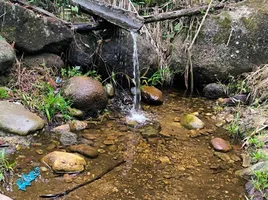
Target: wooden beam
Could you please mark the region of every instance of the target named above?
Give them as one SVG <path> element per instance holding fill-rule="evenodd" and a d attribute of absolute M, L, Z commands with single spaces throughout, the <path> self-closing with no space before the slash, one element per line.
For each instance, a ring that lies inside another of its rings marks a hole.
<path fill-rule="evenodd" d="M 99 2 L 95 0 L 71 0 L 71 3 L 80 7 L 81 10 L 89 14 L 93 14 L 102 18 L 113 24 L 130 31 L 138 31 L 143 25 L 143 18 L 139 17 L 136 13 L 123 9 L 118 8 L 105 3 Z"/>

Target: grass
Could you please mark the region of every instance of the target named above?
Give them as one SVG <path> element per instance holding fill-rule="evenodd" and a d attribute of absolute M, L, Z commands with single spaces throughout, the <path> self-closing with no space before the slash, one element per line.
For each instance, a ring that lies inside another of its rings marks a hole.
<path fill-rule="evenodd" d="M 0 88 L 0 99 L 5 99 L 10 97 L 7 90 L 5 88 L 1 87 Z"/>
<path fill-rule="evenodd" d="M 268 173 L 265 171 L 255 171 L 254 173 L 254 177 L 252 178 L 252 182 L 255 189 L 261 192 L 264 198 L 268 198 L 268 196 L 267 195 L 263 193 L 263 191 L 268 189 Z"/>
<path fill-rule="evenodd" d="M 1 152 L 0 167 L 0 181 L 4 181 L 9 172 L 13 171 L 13 167 L 17 164 L 16 163 L 15 161 L 11 163 L 6 159 L 5 154 L 5 150 L 4 148 Z"/>
<path fill-rule="evenodd" d="M 237 137 L 241 136 L 240 134 L 238 120 L 239 122 L 240 114 L 241 113 L 237 112 L 235 117 L 233 121 L 229 124 L 226 126 L 226 128 L 228 131 L 232 136 Z"/>
<path fill-rule="evenodd" d="M 262 151 L 258 150 L 253 153 L 252 154 L 252 158 L 257 161 L 268 161 L 268 155 L 264 154 Z"/>

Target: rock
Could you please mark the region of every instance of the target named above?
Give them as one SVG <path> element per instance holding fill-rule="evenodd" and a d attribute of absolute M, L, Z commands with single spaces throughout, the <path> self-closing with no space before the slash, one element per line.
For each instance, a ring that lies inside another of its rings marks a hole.
<path fill-rule="evenodd" d="M 268 161 L 262 161 L 264 162 L 259 162 L 247 168 L 236 171 L 235 174 L 245 178 L 248 178 L 248 176 L 252 176 L 254 171 L 267 172 L 268 174 Z"/>
<path fill-rule="evenodd" d="M 211 138 L 211 143 L 213 147 L 216 151 L 226 152 L 231 151 L 232 147 L 229 142 L 221 138 L 213 138 L 212 140 Z"/>
<path fill-rule="evenodd" d="M 114 96 L 115 92 L 113 85 L 108 83 L 108 84 L 105 85 L 105 89 L 109 98 L 112 98 Z"/>
<path fill-rule="evenodd" d="M 90 77 L 82 76 L 75 76 L 66 81 L 62 89 L 63 94 L 67 97 L 71 97 L 71 98 L 73 102 L 73 106 L 76 108 L 86 112 L 96 112 L 100 110 L 105 108 L 108 102 L 108 100 L 107 95 L 105 90 L 100 82 Z"/>
<path fill-rule="evenodd" d="M 74 117 L 81 118 L 85 115 L 84 114 L 83 111 L 82 111 L 78 109 L 72 108 L 68 108 L 69 112 L 70 110 L 70 115 Z"/>
<path fill-rule="evenodd" d="M 110 41 L 103 41 L 101 44 L 101 49 L 99 55 L 100 61 L 98 66 L 100 71 L 104 74 L 109 76 L 112 74 L 107 74 L 107 68 L 115 73 L 120 72 L 121 74 L 125 74 L 132 78 L 133 76 L 133 40 L 131 34 L 127 31 L 120 29 L 117 34 L 112 34 L 112 37 L 109 37 Z M 158 70 L 158 58 L 156 49 L 147 38 L 141 35 L 137 35 L 137 47 L 139 64 L 140 74 L 147 74 L 144 76 L 150 77 L 154 72 Z M 93 48 L 94 50 L 97 48 Z M 125 76 L 121 76 L 121 78 Z"/>
<path fill-rule="evenodd" d="M 30 112 L 27 110 L 21 105 L 20 105 L 6 101 L 0 101 L 0 130 L 6 132 L 13 133 L 19 135 L 26 135 L 30 133 L 33 133 L 37 131 L 42 129 L 44 126 L 44 122 L 40 117 L 35 114 Z"/>
<path fill-rule="evenodd" d="M 223 97 L 227 97 L 227 90 L 228 90 L 226 86 L 222 84 L 215 83 L 211 83 L 207 85 L 206 85 L 204 89 L 203 88 L 203 93 L 205 97 L 212 99 L 217 99 Z"/>
<path fill-rule="evenodd" d="M 199 131 L 195 130 L 191 130 L 189 131 L 189 135 L 191 138 L 195 138 L 201 136 L 201 133 Z"/>
<path fill-rule="evenodd" d="M 189 114 L 182 116 L 181 121 L 181 125 L 188 129 L 200 129 L 204 127 L 204 123 L 197 117 L 193 114 Z"/>
<path fill-rule="evenodd" d="M 64 124 L 53 128 L 51 131 L 57 133 L 66 132 L 67 130 L 67 132 L 71 131 L 70 125 L 68 124 Z"/>
<path fill-rule="evenodd" d="M 3 200 L 12 200 L 12 199 L 2 194 L 0 194 L 0 199 Z"/>
<path fill-rule="evenodd" d="M 159 157 L 160 162 L 163 164 L 171 164 L 171 163 L 170 159 L 166 156 L 161 156 L 163 157 Z"/>
<path fill-rule="evenodd" d="M 104 144 L 108 146 L 110 145 L 114 145 L 115 143 L 115 141 L 113 140 L 107 140 L 107 139 L 103 141 L 103 145 Z"/>
<path fill-rule="evenodd" d="M 88 125 L 86 121 L 73 120 L 70 122 L 69 123 L 71 130 L 72 131 L 80 131 L 86 129 L 87 125 Z"/>
<path fill-rule="evenodd" d="M 234 162 L 230 157 L 228 154 L 219 152 L 214 152 L 214 155 L 221 159 L 222 160 L 228 163 L 233 163 Z"/>
<path fill-rule="evenodd" d="M 43 67 L 49 68 L 54 70 L 55 69 L 59 70 L 64 67 L 64 63 L 60 56 L 54 54 L 48 53 L 41 53 L 43 54 L 39 54 L 32 56 L 26 56 L 23 60 L 23 62 L 24 66 L 32 68 L 36 68 Z"/>
<path fill-rule="evenodd" d="M 94 63 L 94 61 L 96 58 L 95 54 L 98 47 L 97 38 L 98 37 L 91 33 L 81 34 L 75 33 L 74 38 L 75 36 L 75 40 L 70 44 L 70 48 L 68 54 L 68 59 L 69 63 L 73 66 L 78 66 L 85 67 L 92 66 Z"/>
<path fill-rule="evenodd" d="M 83 171 L 86 164 L 86 162 L 84 158 L 75 154 L 65 152 L 55 151 L 50 153 L 41 159 L 42 162 L 51 167 L 54 172 L 59 173 L 70 173 L 79 172 Z"/>
<path fill-rule="evenodd" d="M 77 143 L 77 135 L 74 133 L 67 131 L 63 131 L 59 133 L 61 134 L 60 137 L 60 141 L 63 145 L 67 146 L 72 145 L 76 143 Z"/>
<path fill-rule="evenodd" d="M 151 124 L 146 124 L 145 126 L 140 129 L 140 134 L 141 132 L 142 137 L 147 138 L 154 138 L 159 136 L 160 135 L 161 127 L 160 123 L 156 122 L 155 122 Z"/>
<path fill-rule="evenodd" d="M 225 116 L 225 121 L 228 123 L 232 123 L 230 122 L 234 121 L 234 117 L 235 119 L 234 115 L 233 115 L 229 113 Z"/>
<path fill-rule="evenodd" d="M 0 1 L 0 16 L 5 16 L 5 19 L 0 22 L 1 29 L 1 33 L 7 40 L 11 42 L 15 41 L 15 48 L 22 52 L 33 53 L 42 52 L 40 51 L 59 54 L 65 51 L 68 47 L 73 38 L 71 30 L 67 26 L 57 19 L 36 14 L 31 10 L 23 7 L 18 4 L 14 4 L 4 1 Z"/>
<path fill-rule="evenodd" d="M 8 73 L 13 66 L 15 62 L 15 53 L 13 48 L 0 36 L 0 75 L 3 75 Z"/>
<path fill-rule="evenodd" d="M 267 1 L 249 0 L 233 5 L 231 9 L 223 10 L 219 13 L 209 15 L 206 19 L 191 52 L 192 53 L 193 69 L 194 79 L 197 85 L 219 81 L 227 79 L 229 75 L 235 76 L 247 72 L 251 71 L 254 66 L 258 66 L 268 62 L 268 44 L 267 36 L 268 22 L 268 14 Z M 185 34 L 179 34 L 175 37 L 172 45 L 173 49 L 172 48 L 170 67 L 182 72 L 183 72 L 189 57 L 185 51 L 185 38 L 187 37 L 187 33 Z"/>
<path fill-rule="evenodd" d="M 251 156 L 247 154 L 241 154 L 242 158 L 242 166 L 245 167 L 249 167 L 251 164 Z"/>
<path fill-rule="evenodd" d="M 98 157 L 98 153 L 99 154 L 97 150 L 95 148 L 85 144 L 78 144 L 80 145 L 76 145 L 70 146 L 70 150 L 74 152 L 77 152 L 83 155 L 91 158 L 95 158 Z"/>
<path fill-rule="evenodd" d="M 142 100 L 143 100 L 147 103 L 152 104 L 156 104 L 158 105 L 163 103 L 163 96 L 161 91 L 153 86 L 142 86 L 141 89 L 141 94 Z"/>

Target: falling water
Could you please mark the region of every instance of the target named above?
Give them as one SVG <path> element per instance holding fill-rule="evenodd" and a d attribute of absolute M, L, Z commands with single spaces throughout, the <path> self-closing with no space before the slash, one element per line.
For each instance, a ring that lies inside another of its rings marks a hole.
<path fill-rule="evenodd" d="M 133 107 L 134 111 L 138 111 L 140 108 L 140 101 L 141 97 L 140 92 L 140 78 L 139 63 L 138 59 L 137 44 L 137 33 L 130 31 L 133 41 L 133 68 L 134 82 L 135 86 L 134 91 L 134 96 Z"/>
<path fill-rule="evenodd" d="M 139 64 L 137 46 L 137 33 L 130 31 L 131 34 L 133 42 L 133 66 L 134 86 L 135 84 L 134 90 L 134 94 L 133 107 L 131 111 L 131 116 L 127 118 L 130 120 L 131 120 L 135 121 L 139 123 L 144 123 L 147 119 L 140 110 L 140 102 L 141 98 L 140 85 L 140 75 Z"/>

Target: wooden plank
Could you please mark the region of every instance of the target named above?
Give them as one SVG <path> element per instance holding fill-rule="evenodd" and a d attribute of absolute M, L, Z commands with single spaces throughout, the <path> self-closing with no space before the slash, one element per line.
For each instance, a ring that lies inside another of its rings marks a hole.
<path fill-rule="evenodd" d="M 103 2 L 94 1 L 90 0 L 71 0 L 71 3 L 80 7 L 81 10 L 89 14 L 92 14 L 100 17 L 104 19 L 113 24 L 130 31 L 136 31 L 140 29 L 143 25 L 143 23 L 144 19 L 137 14 L 133 12 L 113 6 Z"/>

